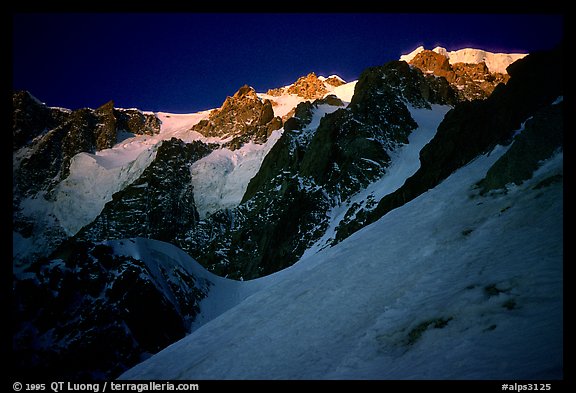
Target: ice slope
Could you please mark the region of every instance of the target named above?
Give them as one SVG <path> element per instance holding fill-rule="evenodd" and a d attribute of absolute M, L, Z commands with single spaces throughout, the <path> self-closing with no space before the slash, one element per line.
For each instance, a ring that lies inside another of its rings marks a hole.
<path fill-rule="evenodd" d="M 509 379 L 558 379 L 563 377 L 562 265 L 563 261 L 563 182 L 550 182 L 551 176 L 563 174 L 563 154 L 559 152 L 541 166 L 530 181 L 481 198 L 473 186 L 508 148 L 499 146 L 490 154 L 479 157 L 453 174 L 439 185 L 359 231 L 335 246 L 304 258 L 296 265 L 268 277 L 268 283 L 236 306 L 122 375 L 121 379 Z"/>
<path fill-rule="evenodd" d="M 244 144 L 240 149 L 234 150 L 223 148 L 214 151 L 207 156 L 193 163 L 190 170 L 194 189 L 194 200 L 201 219 L 219 210 L 236 207 L 240 202 L 252 177 L 257 173 L 265 157 L 283 133 L 283 128 L 272 132 L 265 144 L 258 144 L 251 142 Z"/>
<path fill-rule="evenodd" d="M 437 47 L 432 50 L 445 56 L 449 59 L 450 64 L 461 63 L 472 63 L 476 64 L 484 61 L 490 72 L 506 73 L 506 68 L 512 63 L 526 56 L 528 54 L 520 54 L 516 53 L 512 54 L 504 53 L 494 53 L 479 49 L 468 48 L 452 51 L 448 51 L 442 47 Z M 400 60 L 408 62 L 414 58 L 419 53 L 425 49 L 423 46 L 420 46 L 413 51 L 400 57 Z"/>

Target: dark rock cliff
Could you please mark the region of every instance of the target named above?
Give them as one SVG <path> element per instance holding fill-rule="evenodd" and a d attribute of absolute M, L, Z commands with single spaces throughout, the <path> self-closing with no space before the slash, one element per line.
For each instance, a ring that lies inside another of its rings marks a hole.
<path fill-rule="evenodd" d="M 509 66 L 510 79 L 506 85 L 500 84 L 486 100 L 467 101 L 460 103 L 453 109 L 447 113 L 432 141 L 422 149 L 420 155 L 421 167 L 401 188 L 381 199 L 373 210 L 359 212 L 354 221 L 341 225 L 338 231 L 336 240 L 340 241 L 359 229 L 375 221 L 391 210 L 396 208 L 413 199 L 427 190 L 434 187 L 457 169 L 465 165 L 478 155 L 487 153 L 498 144 L 510 144 L 515 133 L 525 121 L 530 131 L 520 135 L 517 146 L 510 150 L 507 155 L 516 155 L 515 151 L 523 151 L 527 153 L 524 172 L 534 170 L 534 158 L 543 159 L 562 144 L 562 118 L 557 107 L 546 109 L 563 94 L 562 47 L 550 51 L 540 52 L 531 54 Z M 502 186 L 504 182 L 513 181 L 520 175 L 506 176 L 506 171 L 518 172 L 518 168 L 508 169 L 499 176 L 494 174 L 497 169 L 492 170 L 482 185 L 485 190 Z M 501 169 L 507 167 L 505 155 L 496 165 Z M 544 139 L 551 139 L 538 148 L 534 148 Z M 543 118 L 553 119 L 550 125 Z M 528 137 L 530 141 L 521 142 Z M 532 115 L 535 119 L 529 120 Z"/>

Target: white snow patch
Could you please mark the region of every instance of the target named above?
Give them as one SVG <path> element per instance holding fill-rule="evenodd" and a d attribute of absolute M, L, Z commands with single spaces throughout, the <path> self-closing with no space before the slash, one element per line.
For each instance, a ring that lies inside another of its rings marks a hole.
<path fill-rule="evenodd" d="M 70 174 L 66 179 L 59 183 L 55 190 L 56 202 L 50 202 L 46 201 L 48 210 L 52 209 L 62 228 L 71 236 L 78 232 L 81 228 L 94 220 L 102 210 L 105 204 L 112 199 L 112 195 L 130 184 L 139 177 L 156 155 L 157 145 L 148 145 L 143 143 L 104 150 L 96 154 L 80 153 L 73 157 L 70 166 Z"/>
<path fill-rule="evenodd" d="M 265 144 L 246 143 L 240 149 L 234 150 L 223 148 L 214 151 L 207 156 L 193 163 L 191 167 L 192 182 L 194 189 L 194 198 L 197 209 L 202 219 L 220 209 L 233 208 L 239 204 L 245 192 L 249 182 L 257 173 L 264 158 L 283 133 L 283 128 L 272 132 Z"/>
<path fill-rule="evenodd" d="M 335 87 L 332 91 L 327 94 L 333 94 L 335 95 L 339 98 L 346 104 L 350 103 L 354 94 L 354 90 L 357 83 L 357 80 L 351 82 Z"/>
<path fill-rule="evenodd" d="M 313 114 L 311 122 L 306 126 L 306 130 L 314 132 L 316 131 L 320 124 L 321 119 L 327 114 L 333 113 L 341 107 L 339 107 L 326 104 L 320 104 L 317 108 L 313 109 Z"/>
<path fill-rule="evenodd" d="M 563 102 L 563 96 L 559 96 L 552 104 L 553 105 L 557 105 Z"/>
<path fill-rule="evenodd" d="M 264 100 L 265 99 L 270 99 L 273 103 L 273 107 L 274 115 L 282 117 L 288 114 L 292 109 L 296 107 L 300 103 L 308 100 L 294 94 L 283 94 L 279 96 L 273 96 L 263 93 L 258 93 L 257 96 Z"/>
<path fill-rule="evenodd" d="M 402 61 L 409 63 L 416 55 L 425 50 L 424 46 L 419 46 L 411 52 L 407 54 L 401 55 L 399 60 Z"/>
<path fill-rule="evenodd" d="M 207 119 L 211 110 L 210 110 L 189 114 L 175 114 L 163 112 L 159 112 L 155 115 L 162 121 L 160 135 L 162 135 L 162 139 L 169 139 L 173 137 L 180 139 L 187 143 L 196 140 L 201 140 L 207 142 L 202 135 L 191 130 L 192 127 L 202 120 Z"/>

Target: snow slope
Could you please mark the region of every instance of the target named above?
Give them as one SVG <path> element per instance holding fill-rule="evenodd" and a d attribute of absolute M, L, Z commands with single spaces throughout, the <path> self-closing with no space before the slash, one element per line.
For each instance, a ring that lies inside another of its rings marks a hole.
<path fill-rule="evenodd" d="M 506 68 L 512 63 L 526 56 L 528 54 L 522 54 L 494 53 L 479 49 L 468 48 L 452 51 L 448 51 L 442 47 L 435 47 L 433 51 L 443 55 L 449 59 L 450 64 L 461 63 L 472 63 L 476 64 L 484 61 L 490 72 L 506 73 Z M 414 58 L 419 53 L 426 49 L 422 46 L 420 46 L 413 51 L 400 57 L 400 60 L 408 62 Z"/>
<path fill-rule="evenodd" d="M 350 103 L 352 98 L 354 94 L 354 90 L 357 82 L 357 80 L 338 86 L 334 87 L 332 91 L 325 95 L 334 94 L 339 98 L 346 104 Z"/>
<path fill-rule="evenodd" d="M 207 156 L 193 163 L 191 167 L 192 182 L 194 189 L 194 200 L 201 219 L 219 210 L 236 207 L 240 202 L 252 177 L 257 173 L 265 157 L 283 133 L 283 128 L 272 132 L 265 144 L 257 144 L 252 142 L 244 144 L 240 149 L 234 150 L 223 148 L 214 151 Z"/>
<path fill-rule="evenodd" d="M 381 218 L 333 247 L 305 257 L 297 264 L 271 276 L 237 285 L 261 285 L 260 289 L 234 307 L 202 326 L 191 334 L 123 374 L 120 379 L 505 379 L 562 379 L 562 336 L 563 188 L 561 180 L 544 186 L 541 181 L 563 173 L 563 154 L 559 152 L 541 166 L 530 181 L 481 198 L 473 186 L 508 148 L 498 146 L 488 155 L 479 157 L 453 174 L 435 188 Z"/>

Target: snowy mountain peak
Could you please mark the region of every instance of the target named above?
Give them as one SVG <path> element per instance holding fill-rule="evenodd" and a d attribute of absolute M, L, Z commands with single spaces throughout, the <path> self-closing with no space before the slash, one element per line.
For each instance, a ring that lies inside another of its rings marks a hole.
<path fill-rule="evenodd" d="M 419 53 L 425 50 L 424 46 L 419 46 L 411 52 L 410 53 L 401 55 L 399 60 L 408 62 L 408 63 Z"/>
<path fill-rule="evenodd" d="M 433 49 L 432 51 L 442 55 L 449 59 L 450 64 L 463 63 L 469 63 L 476 64 L 484 62 L 491 73 L 506 73 L 506 68 L 512 63 L 526 56 L 528 54 L 512 53 L 494 53 L 479 49 L 469 48 L 465 48 L 453 51 L 449 51 L 445 48 L 438 46 Z M 426 49 L 422 46 L 419 47 L 407 54 L 401 56 L 400 60 L 409 62 L 417 55 Z"/>
<path fill-rule="evenodd" d="M 505 70 L 511 61 L 510 57 L 502 57 L 496 58 L 491 53 L 489 57 L 487 52 L 474 49 L 468 49 L 455 52 L 447 52 L 444 48 L 436 47 L 433 51 L 420 48 L 402 57 L 413 67 L 420 69 L 424 74 L 445 78 L 457 94 L 460 100 L 469 100 L 484 99 L 488 97 L 500 83 L 507 83 L 509 76 Z M 493 69 L 503 69 L 504 73 L 491 71 L 487 64 L 490 59 Z"/>
<path fill-rule="evenodd" d="M 210 112 L 208 119 L 202 120 L 191 129 L 207 137 L 233 138 L 231 148 L 236 149 L 249 140 L 254 140 L 260 143 L 264 143 L 273 131 L 282 127 L 282 122 L 280 118 L 275 116 L 272 108 L 272 104 L 269 100 L 260 98 L 252 87 L 244 84 L 232 97 L 228 96 L 221 107 Z"/>
<path fill-rule="evenodd" d="M 242 98 L 251 99 L 259 99 L 253 87 L 252 87 L 248 85 L 244 85 L 233 95 L 233 99 L 244 99 Z M 226 101 L 227 101 L 231 98 L 229 97 L 228 97 Z"/>
<path fill-rule="evenodd" d="M 347 84 L 343 79 L 336 75 L 332 75 L 328 77 L 317 76 L 313 71 L 305 76 L 298 78 L 296 82 L 287 86 L 268 90 L 267 94 L 271 96 L 280 96 L 286 94 L 291 94 L 296 95 L 305 99 L 315 99 L 322 98 L 327 94 L 333 91 L 335 87 Z"/>
<path fill-rule="evenodd" d="M 318 76 L 318 79 L 323 80 L 321 81 L 331 80 L 331 79 L 340 81 L 342 84 L 347 83 L 345 80 L 338 75 L 336 74 L 334 74 L 327 77 L 321 76 L 323 75 Z"/>
<path fill-rule="evenodd" d="M 339 76 L 334 74 L 327 77 L 319 76 L 318 79 L 335 87 L 340 86 L 347 83 L 346 81 Z"/>

